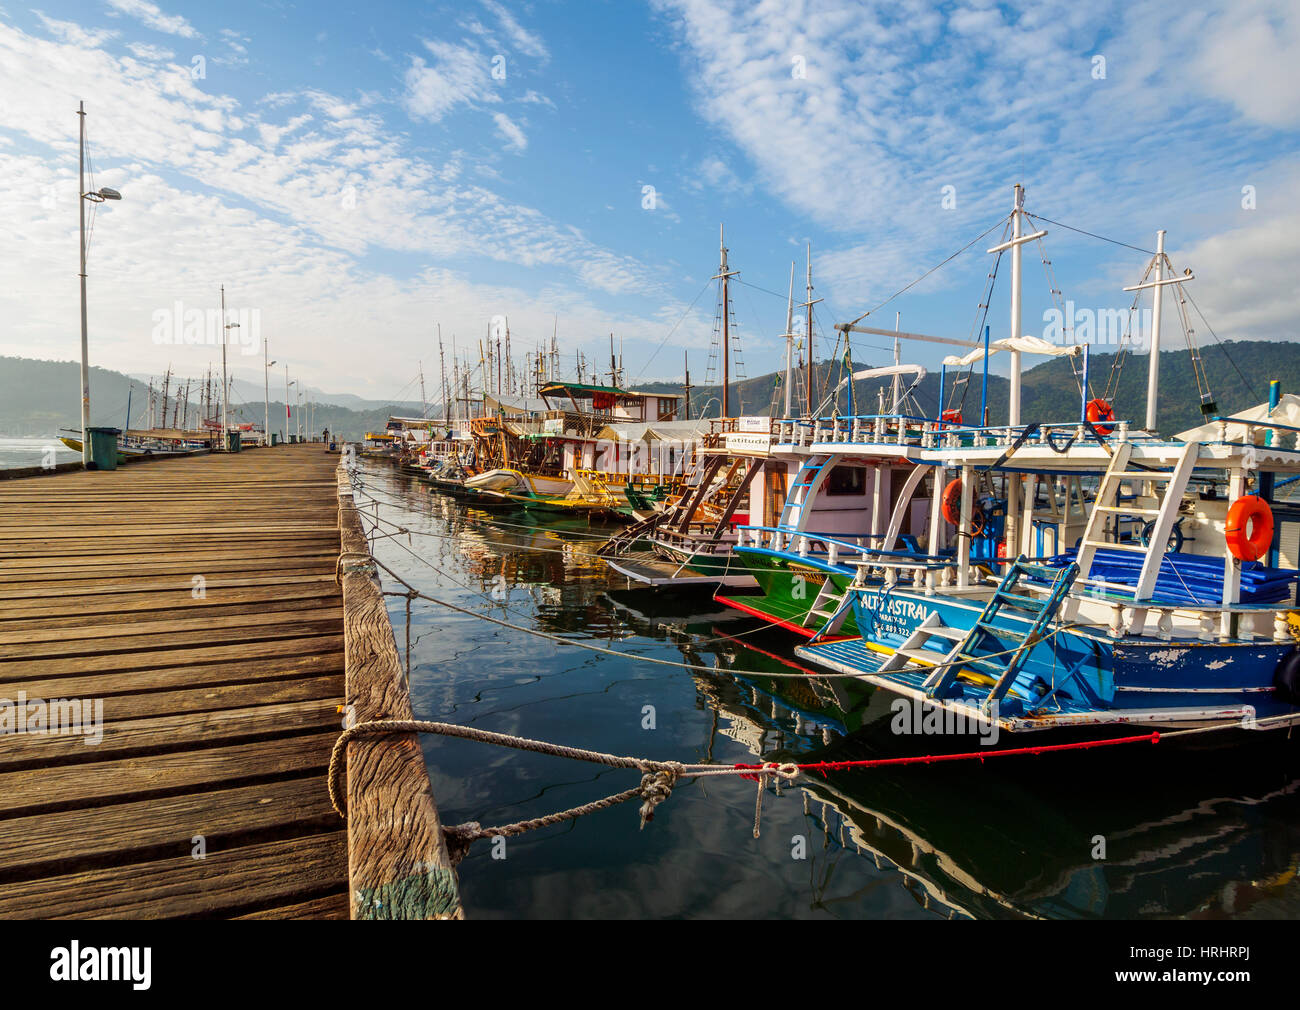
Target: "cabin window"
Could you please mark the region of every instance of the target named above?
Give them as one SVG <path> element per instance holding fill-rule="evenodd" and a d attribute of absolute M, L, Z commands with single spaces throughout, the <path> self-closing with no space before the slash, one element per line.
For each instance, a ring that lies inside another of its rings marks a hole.
<path fill-rule="evenodd" d="M 827 495 L 860 495 L 864 493 L 866 485 L 865 477 L 866 469 L 859 467 L 836 466 L 831 471 L 827 479 Z"/>

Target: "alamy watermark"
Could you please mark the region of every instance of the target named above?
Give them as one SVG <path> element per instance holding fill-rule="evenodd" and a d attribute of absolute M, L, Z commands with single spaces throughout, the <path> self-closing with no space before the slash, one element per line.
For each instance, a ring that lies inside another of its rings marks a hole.
<path fill-rule="evenodd" d="M 103 699 L 28 699 L 26 692 L 19 690 L 16 699 L 0 698 L 0 735 L 15 734 L 50 735 L 77 734 L 83 735 L 85 745 L 97 745 L 103 740 Z"/>
<path fill-rule="evenodd" d="M 1133 348 L 1147 347 L 1151 325 L 1151 310 L 1077 307 L 1074 301 L 1066 300 L 1063 310 L 1054 306 L 1043 313 L 1044 328 L 1041 339 L 1054 344 L 1082 343 L 1106 345 L 1119 345 L 1127 340 Z"/>
<path fill-rule="evenodd" d="M 258 354 L 261 349 L 261 311 L 256 308 L 226 308 L 224 315 L 219 307 L 200 308 L 186 307 L 184 302 L 176 300 L 171 307 L 155 309 L 152 314 L 152 340 L 155 345 L 195 345 L 220 346 L 225 343 L 238 348 L 243 355 Z"/>

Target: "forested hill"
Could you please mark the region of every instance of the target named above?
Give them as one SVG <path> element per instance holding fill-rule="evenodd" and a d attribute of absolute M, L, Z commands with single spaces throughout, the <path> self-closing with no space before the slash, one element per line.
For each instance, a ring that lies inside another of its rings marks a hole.
<path fill-rule="evenodd" d="M 1266 401 L 1270 379 L 1280 380 L 1283 392 L 1300 393 L 1300 347 L 1296 343 L 1263 341 L 1227 341 L 1202 348 L 1201 357 L 1219 413 L 1228 414 Z M 1078 411 L 1080 394 L 1071 359 L 1024 357 L 1025 363 L 1039 362 L 1024 371 L 1022 379 L 1022 421 L 1070 421 Z M 1118 365 L 1116 353 L 1090 353 L 1090 386 L 1094 395 L 1103 395 L 1110 386 L 1117 418 L 1140 426 L 1145 423 L 1148 355 L 1125 354 Z M 1161 352 L 1158 426 L 1162 434 L 1172 434 L 1201 424 L 1200 402 L 1189 350 Z M 730 384 L 733 413 L 767 414 L 772 403 L 783 403 L 776 372 Z M 945 406 L 959 406 L 968 424 L 978 420 L 982 374 L 978 366 L 964 386 L 958 383 L 958 373 L 949 368 Z M 990 374 L 988 385 L 990 423 L 1006 423 L 1009 384 L 1006 378 Z M 883 388 L 888 397 L 891 379 L 855 382 L 856 413 L 875 413 L 878 405 L 877 390 Z M 692 417 L 707 405 L 710 416 L 717 416 L 721 386 L 700 386 L 692 390 Z M 927 413 L 938 412 L 939 374 L 929 373 L 914 394 Z M 820 391 L 841 380 L 844 368 L 840 362 L 822 362 L 816 366 L 815 388 Z M 885 351 L 855 362 L 855 370 L 888 364 Z M 650 392 L 681 392 L 679 384 L 656 383 L 637 387 Z M 840 412 L 848 411 L 847 390 L 841 393 Z M 1081 369 L 1081 358 L 1073 366 Z"/>
<path fill-rule="evenodd" d="M 0 434 L 11 436 L 51 436 L 63 427 L 79 427 L 79 368 L 77 364 L 0 356 Z M 1280 379 L 1283 392 L 1300 393 L 1300 347 L 1290 342 L 1212 342 L 1201 355 L 1220 414 L 1227 414 L 1267 401 L 1269 379 Z M 1023 373 L 1023 421 L 1071 420 L 1078 413 L 1079 393 L 1070 358 L 1035 359 L 1027 356 L 1025 362 L 1039 361 Z M 1113 353 L 1092 353 L 1089 360 L 1093 395 L 1102 395 L 1110 385 L 1117 418 L 1141 425 L 1145 420 L 1148 356 L 1129 353 L 1118 368 Z M 1200 399 L 1188 350 L 1162 352 L 1159 427 L 1163 434 L 1173 434 L 1201 423 Z M 316 429 L 327 428 L 348 439 L 359 439 L 368 430 L 382 429 L 390 413 L 410 414 L 409 404 L 361 410 L 317 404 Z M 125 425 L 128 394 L 133 380 L 118 372 L 92 367 L 92 422 L 120 427 Z M 768 414 L 772 404 L 783 402 L 776 372 L 730 384 L 733 414 Z M 953 394 L 958 375 L 950 369 L 945 406 L 959 406 L 967 423 L 975 423 L 979 414 L 981 374 L 977 369 Z M 1003 377 L 989 376 L 989 417 L 992 424 L 1006 422 L 1008 383 Z M 889 392 L 890 379 L 855 383 L 856 413 L 876 413 L 878 388 Z M 692 390 L 692 417 L 707 406 L 709 416 L 719 416 L 720 386 L 706 386 Z M 929 374 L 914 393 L 929 416 L 938 415 L 938 372 Z M 823 362 L 816 366 L 815 389 L 823 391 L 843 377 L 842 362 Z M 261 401 L 241 403 L 236 395 L 233 410 L 236 421 L 261 423 L 266 409 Z M 144 385 L 135 380 L 131 424 L 144 425 Z M 888 364 L 886 351 L 854 362 L 855 369 Z M 680 385 L 665 382 L 638 386 L 642 391 L 680 393 Z M 281 428 L 285 407 L 274 399 L 269 406 L 273 429 Z M 848 412 L 847 390 L 841 392 L 839 410 Z"/>

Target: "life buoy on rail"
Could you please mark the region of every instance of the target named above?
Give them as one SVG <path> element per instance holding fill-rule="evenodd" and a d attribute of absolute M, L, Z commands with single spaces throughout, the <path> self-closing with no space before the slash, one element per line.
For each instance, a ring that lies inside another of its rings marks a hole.
<path fill-rule="evenodd" d="M 1102 422 L 1114 422 L 1115 416 L 1112 405 L 1106 400 L 1099 398 L 1093 398 L 1086 406 L 1086 419 L 1095 426 L 1100 435 L 1109 435 L 1114 429 L 1113 423 L 1098 423 Z"/>
<path fill-rule="evenodd" d="M 962 493 L 962 478 L 955 478 L 944 489 L 941 505 L 941 511 L 944 519 L 957 526 L 960 522 L 960 509 Z"/>
<path fill-rule="evenodd" d="M 1254 561 L 1265 555 L 1272 545 L 1274 526 L 1273 514 L 1267 503 L 1257 495 L 1244 495 L 1233 502 L 1228 511 L 1225 529 L 1225 538 L 1228 549 L 1235 558 L 1245 561 Z"/>

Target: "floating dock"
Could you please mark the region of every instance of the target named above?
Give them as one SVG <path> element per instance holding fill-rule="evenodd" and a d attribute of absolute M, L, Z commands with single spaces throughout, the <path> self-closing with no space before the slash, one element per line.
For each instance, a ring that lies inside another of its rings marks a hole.
<path fill-rule="evenodd" d="M 407 691 L 384 602 L 339 455 L 311 443 L 158 462 L 103 472 L 73 472 L 0 482 L 0 918 L 199 917 L 288 918 L 460 917 L 459 900 L 419 743 L 413 735 L 366 737 L 347 744 L 347 822 L 331 806 L 326 776 L 332 748 L 347 723 L 411 718 Z"/>

